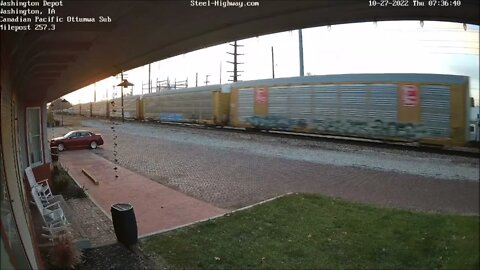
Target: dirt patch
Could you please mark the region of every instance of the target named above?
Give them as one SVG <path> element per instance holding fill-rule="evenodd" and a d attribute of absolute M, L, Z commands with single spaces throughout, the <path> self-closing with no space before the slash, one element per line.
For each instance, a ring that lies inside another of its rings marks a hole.
<path fill-rule="evenodd" d="M 142 251 L 137 248 L 129 249 L 119 243 L 91 249 L 89 249 L 84 251 L 81 264 L 76 269 L 112 269 L 110 270 L 119 269 L 161 269 L 155 262 L 144 255 Z"/>
<path fill-rule="evenodd" d="M 134 270 L 157 269 L 165 269 L 165 267 L 161 267 L 152 260 L 143 254 L 143 252 L 137 248 L 129 249 L 119 243 L 83 250 L 81 258 L 81 262 L 73 269 L 84 269 L 88 270 L 99 269 L 105 270 L 128 269 Z M 57 270 L 58 268 L 50 263 L 50 249 L 42 248 L 41 251 L 43 258 L 46 258 L 45 263 L 45 270 Z"/>

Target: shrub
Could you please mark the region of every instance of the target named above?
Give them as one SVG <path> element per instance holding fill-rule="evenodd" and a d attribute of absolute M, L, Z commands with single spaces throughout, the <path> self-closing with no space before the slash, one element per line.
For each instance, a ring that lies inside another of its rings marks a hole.
<path fill-rule="evenodd" d="M 76 198 L 87 198 L 86 190 L 85 186 L 79 187 L 71 177 L 68 173 L 68 171 L 59 166 L 54 166 L 53 173 L 53 178 L 52 191 L 63 196 L 65 200 Z"/>
<path fill-rule="evenodd" d="M 55 164 L 53 167 L 53 177 L 57 176 L 60 172 L 60 169 L 58 164 Z"/>
<path fill-rule="evenodd" d="M 86 192 L 85 191 L 87 190 L 84 185 L 82 187 L 74 186 L 76 187 L 74 197 L 77 198 L 86 198 L 87 196 Z"/>
<path fill-rule="evenodd" d="M 53 189 L 60 193 L 68 188 L 69 185 L 71 180 L 69 175 L 64 171 L 60 171 L 53 179 Z"/>
<path fill-rule="evenodd" d="M 72 236 L 68 233 L 63 233 L 54 239 L 54 243 L 49 255 L 50 263 L 55 267 L 59 269 L 73 269 L 80 263 L 82 254 L 80 250 L 76 246 Z"/>

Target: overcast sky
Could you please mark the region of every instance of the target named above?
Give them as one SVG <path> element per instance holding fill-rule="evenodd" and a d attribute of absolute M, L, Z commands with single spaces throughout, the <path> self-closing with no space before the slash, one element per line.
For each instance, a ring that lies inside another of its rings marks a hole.
<path fill-rule="evenodd" d="M 461 23 L 435 22 L 426 21 L 422 27 L 419 21 L 396 21 L 388 22 L 347 24 L 303 29 L 304 57 L 305 74 L 317 75 L 355 73 L 428 73 L 462 75 L 470 77 L 470 93 L 479 103 L 479 27 L 475 25 L 467 25 L 467 30 Z M 273 45 L 275 60 L 275 78 L 299 76 L 299 50 L 298 31 L 285 32 L 242 40 L 237 43 L 245 45 L 238 50 L 245 56 L 240 56 L 239 61 L 245 63 L 239 67 L 243 72 L 240 79 L 245 80 L 272 78 L 271 48 Z M 232 61 L 233 57 L 226 53 L 234 51 L 228 43 L 177 56 L 150 64 L 152 81 L 169 79 L 172 84 L 174 80 L 181 81 L 188 79 L 189 87 L 195 86 L 196 73 L 198 73 L 198 85 L 205 85 L 206 74 L 210 84 L 227 83 L 230 74 L 227 70 L 233 70 L 232 65 L 225 61 Z M 120 93 L 119 87 L 112 87 L 120 82 L 119 78 L 111 77 L 96 84 L 97 100 L 105 99 L 108 90 L 108 97 L 112 99 L 112 94 L 118 97 Z M 133 94 L 142 94 L 142 83 L 148 82 L 148 66 L 143 66 L 126 72 L 129 81 L 133 83 Z M 73 104 L 93 101 L 94 86 L 91 85 L 65 96 Z"/>

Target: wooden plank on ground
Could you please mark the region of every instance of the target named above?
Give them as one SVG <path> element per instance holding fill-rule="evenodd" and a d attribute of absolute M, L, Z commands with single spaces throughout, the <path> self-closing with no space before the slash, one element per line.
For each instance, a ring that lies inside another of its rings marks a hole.
<path fill-rule="evenodd" d="M 82 173 L 84 173 L 90 180 L 94 182 L 94 184 L 98 185 L 99 183 L 100 182 L 96 179 L 88 172 L 84 169 L 82 169 Z"/>

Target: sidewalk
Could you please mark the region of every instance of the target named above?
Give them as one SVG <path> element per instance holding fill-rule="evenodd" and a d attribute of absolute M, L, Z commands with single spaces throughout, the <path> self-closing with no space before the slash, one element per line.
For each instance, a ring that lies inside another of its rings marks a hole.
<path fill-rule="evenodd" d="M 128 169 L 118 166 L 117 173 L 119 177 L 115 179 L 114 164 L 88 150 L 63 151 L 60 155 L 60 161 L 63 166 L 77 182 L 81 186 L 85 186 L 87 194 L 94 201 L 111 220 L 110 208 L 112 204 L 123 202 L 133 204 L 137 224 L 139 237 L 188 224 L 224 214 L 228 211 L 191 197 L 153 181 Z M 100 181 L 96 186 L 86 175 L 82 173 L 82 169 L 87 171 L 96 179 Z"/>

